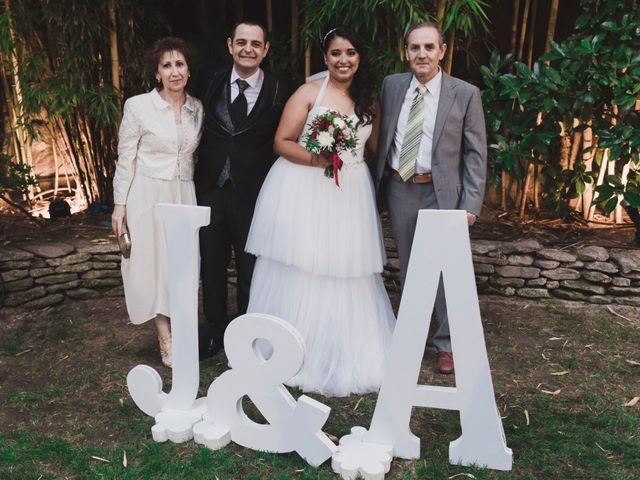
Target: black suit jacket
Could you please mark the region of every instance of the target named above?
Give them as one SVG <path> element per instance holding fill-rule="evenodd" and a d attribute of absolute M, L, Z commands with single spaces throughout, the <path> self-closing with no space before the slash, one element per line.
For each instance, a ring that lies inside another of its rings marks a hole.
<path fill-rule="evenodd" d="M 200 195 L 213 188 L 217 188 L 216 184 L 227 158 L 230 158 L 231 178 L 238 195 L 246 200 L 255 201 L 264 180 L 275 158 L 273 151 L 273 141 L 283 108 L 291 93 L 291 85 L 265 70 L 264 79 L 259 96 L 244 125 L 236 131 L 228 111 L 230 88 L 229 83 L 232 66 L 226 66 L 209 73 L 200 83 L 196 94 L 203 103 L 205 113 L 204 128 L 198 152 L 198 159 L 194 177 L 197 195 Z"/>

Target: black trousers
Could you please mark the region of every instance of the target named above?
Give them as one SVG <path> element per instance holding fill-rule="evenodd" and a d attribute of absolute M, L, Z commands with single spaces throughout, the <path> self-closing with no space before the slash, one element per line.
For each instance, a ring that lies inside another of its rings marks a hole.
<path fill-rule="evenodd" d="M 235 264 L 237 272 L 237 315 L 243 315 L 247 310 L 250 286 L 255 260 L 254 256 L 244 251 L 256 202 L 241 199 L 229 180 L 222 188 L 213 188 L 206 192 L 198 195 L 198 205 L 211 207 L 211 224 L 200 229 L 201 275 L 203 294 L 203 309 L 206 320 L 208 337 L 222 339 L 225 330 L 231 319 L 228 313 L 228 268 L 230 263 L 232 250 L 235 256 Z"/>

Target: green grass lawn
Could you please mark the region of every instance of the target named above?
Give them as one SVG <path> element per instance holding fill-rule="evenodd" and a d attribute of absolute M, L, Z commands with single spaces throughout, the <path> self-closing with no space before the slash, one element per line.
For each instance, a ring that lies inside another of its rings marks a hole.
<path fill-rule="evenodd" d="M 0 328 L 0 479 L 335 479 L 329 462 L 314 470 L 295 454 L 278 455 L 252 451 L 232 444 L 219 451 L 210 451 L 191 442 L 158 444 L 151 440 L 150 429 L 154 421 L 135 407 L 126 390 L 126 373 L 139 362 L 158 368 L 166 384 L 170 379 L 169 371 L 161 367 L 151 325 L 133 326 L 126 323 L 122 299 L 74 302 L 39 313 L 12 311 Z M 421 458 L 416 460 L 394 460 L 388 479 L 640 479 L 640 404 L 624 406 L 640 393 L 640 308 L 615 306 L 616 316 L 604 306 L 582 306 L 568 302 L 549 302 L 480 297 L 497 402 L 503 421 L 508 446 L 514 450 L 514 465 L 511 473 L 448 465 L 448 443 L 460 435 L 458 412 L 414 408 L 410 429 L 421 438 Z M 338 399 L 310 395 L 333 409 L 324 430 L 339 438 L 356 425 L 369 426 L 376 400 L 375 394 Z M 227 368 L 225 358 L 221 355 L 201 364 L 201 395 L 205 395 L 210 382 Z M 451 385 L 454 379 L 432 374 L 433 352 L 427 350 L 420 382 Z"/>

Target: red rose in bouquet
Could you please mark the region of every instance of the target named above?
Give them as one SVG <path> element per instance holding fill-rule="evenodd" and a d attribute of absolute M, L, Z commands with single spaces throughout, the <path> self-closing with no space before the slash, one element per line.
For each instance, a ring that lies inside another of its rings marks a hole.
<path fill-rule="evenodd" d="M 324 175 L 329 178 L 335 178 L 336 185 L 340 187 L 338 171 L 342 168 L 343 162 L 338 153 L 342 152 L 354 150 L 358 145 L 357 131 L 351 118 L 334 111 L 329 111 L 318 115 L 313 119 L 305 136 L 305 148 L 312 153 L 328 155 L 333 163 L 325 168 Z"/>

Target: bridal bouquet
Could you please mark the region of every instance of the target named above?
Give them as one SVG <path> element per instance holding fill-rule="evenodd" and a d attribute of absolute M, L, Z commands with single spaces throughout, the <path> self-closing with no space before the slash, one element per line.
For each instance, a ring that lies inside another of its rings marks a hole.
<path fill-rule="evenodd" d="M 335 111 L 328 111 L 315 117 L 310 124 L 309 129 L 305 136 L 305 148 L 309 151 L 316 154 L 325 154 L 330 157 L 332 164 L 326 167 L 324 173 L 327 178 L 335 178 L 335 182 L 338 187 L 340 186 L 338 173 L 344 163 L 337 152 L 353 151 L 358 145 L 357 131 L 352 119 Z"/>

